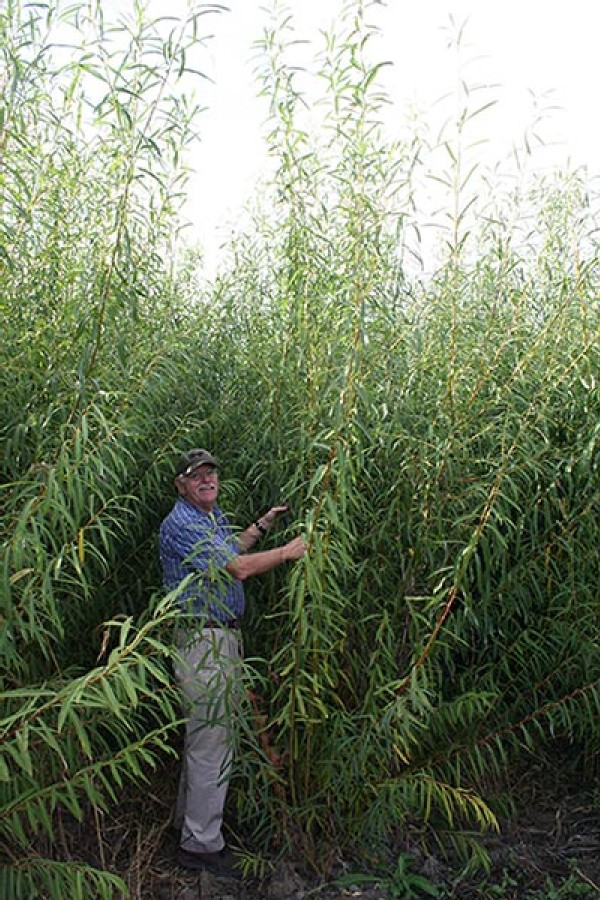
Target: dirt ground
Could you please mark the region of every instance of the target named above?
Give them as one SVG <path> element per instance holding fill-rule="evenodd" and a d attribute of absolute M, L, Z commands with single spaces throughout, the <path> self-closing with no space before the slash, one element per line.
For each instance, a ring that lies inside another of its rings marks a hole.
<path fill-rule="evenodd" d="M 430 896 L 461 900 L 543 900 L 572 900 L 600 897 L 600 779 L 595 775 L 585 778 L 579 774 L 565 774 L 565 767 L 558 759 L 552 768 L 526 767 L 512 784 L 520 808 L 514 820 L 502 820 L 500 833 L 480 837 L 491 858 L 491 871 L 459 881 L 458 870 L 441 857 L 424 856 L 409 847 L 410 873 L 421 877 L 432 893 L 419 891 L 417 882 L 348 883 L 343 886 L 319 884 L 298 860 L 279 861 L 263 882 L 232 882 L 203 873 L 189 873 L 179 867 L 176 860 L 177 836 L 168 826 L 170 789 L 158 784 L 145 795 L 142 808 L 131 805 L 113 822 L 107 816 L 94 836 L 88 831 L 87 849 L 73 844 L 74 834 L 67 841 L 70 854 L 120 874 L 128 884 L 133 900 L 319 900 L 416 900 Z M 97 858 L 101 833 L 101 859 Z"/>

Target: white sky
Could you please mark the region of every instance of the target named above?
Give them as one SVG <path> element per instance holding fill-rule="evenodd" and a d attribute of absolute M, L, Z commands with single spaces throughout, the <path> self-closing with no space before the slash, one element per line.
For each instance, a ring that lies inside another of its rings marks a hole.
<path fill-rule="evenodd" d="M 392 101 L 388 122 L 392 133 L 412 101 L 433 120 L 440 115 L 438 100 L 455 84 L 456 58 L 446 47 L 451 15 L 458 24 L 466 23 L 462 60 L 473 60 L 465 72 L 474 83 L 499 84 L 496 107 L 481 126 L 495 160 L 507 155 L 512 144 L 521 141 L 525 127 L 531 124 L 535 97 L 541 105 L 558 107 L 542 128 L 543 140 L 553 148 L 542 152 L 551 163 L 569 159 L 575 165 L 585 164 L 597 175 L 600 161 L 600 126 L 597 119 L 598 68 L 595 62 L 600 24 L 600 3 L 593 0 L 414 0 L 390 0 L 371 9 L 370 18 L 381 30 L 375 61 L 388 60 L 393 64 L 385 69 L 385 87 Z M 202 68 L 215 82 L 201 98 L 209 107 L 198 123 L 203 138 L 192 159 L 197 175 L 192 180 L 189 212 L 205 250 L 209 269 L 218 259 L 218 247 L 227 235 L 228 223 L 234 222 L 256 179 L 265 169 L 267 158 L 263 139 L 267 114 L 266 99 L 257 99 L 252 42 L 260 38 L 271 0 L 229 0 L 230 11 L 209 18 L 213 36 L 202 56 Z M 318 28 L 329 28 L 343 7 L 343 0 L 285 0 L 297 24 L 298 37 L 312 42 L 312 48 L 305 50 L 308 65 L 322 44 Z"/>

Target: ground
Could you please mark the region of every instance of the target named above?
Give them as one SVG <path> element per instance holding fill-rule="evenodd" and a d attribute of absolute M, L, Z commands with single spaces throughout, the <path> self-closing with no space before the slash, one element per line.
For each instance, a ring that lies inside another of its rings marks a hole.
<path fill-rule="evenodd" d="M 73 845 L 74 833 L 67 842 L 70 854 L 117 872 L 126 880 L 133 900 L 310 900 L 416 900 L 430 896 L 461 900 L 571 900 L 600 897 L 600 782 L 596 774 L 567 773 L 563 760 L 557 760 L 555 767 L 526 765 L 511 784 L 520 808 L 514 819 L 502 819 L 500 833 L 480 838 L 491 858 L 491 871 L 466 879 L 458 879 L 458 871 L 441 858 L 420 855 L 415 849 L 407 857 L 408 869 L 385 883 L 355 881 L 342 886 L 319 884 L 298 860 L 279 861 L 264 882 L 234 883 L 205 874 L 187 873 L 176 864 L 177 837 L 169 827 L 170 789 L 159 783 L 140 800 L 131 802 L 113 822 L 107 814 L 93 833 L 87 832 L 87 852 Z"/>

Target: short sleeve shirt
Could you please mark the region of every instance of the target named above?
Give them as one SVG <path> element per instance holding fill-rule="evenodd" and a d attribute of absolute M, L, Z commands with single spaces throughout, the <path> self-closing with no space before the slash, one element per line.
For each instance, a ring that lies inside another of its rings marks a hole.
<path fill-rule="evenodd" d="M 178 596 L 182 609 L 196 616 L 224 621 L 243 616 L 245 601 L 242 582 L 234 578 L 225 570 L 225 566 L 239 554 L 239 547 L 231 526 L 223 512 L 217 506 L 209 513 L 199 509 L 183 498 L 179 498 L 160 526 L 159 541 L 164 584 L 168 591 L 176 589 L 187 576 L 192 576 Z"/>

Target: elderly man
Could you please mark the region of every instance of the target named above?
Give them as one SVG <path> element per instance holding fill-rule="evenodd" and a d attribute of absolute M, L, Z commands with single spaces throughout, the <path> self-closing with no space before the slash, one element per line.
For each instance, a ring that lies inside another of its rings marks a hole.
<path fill-rule="evenodd" d="M 188 869 L 204 869 L 225 877 L 241 877 L 235 856 L 226 845 L 222 832 L 223 814 L 231 756 L 230 725 L 241 661 L 240 623 L 245 605 L 243 582 L 248 577 L 264 573 L 283 563 L 300 559 L 307 550 L 302 536 L 268 551 L 248 552 L 269 529 L 287 506 L 274 506 L 241 533 L 235 533 L 217 503 L 219 489 L 218 466 L 215 456 L 203 449 L 192 449 L 181 457 L 176 468 L 174 483 L 178 496 L 173 508 L 160 525 L 160 553 L 165 585 L 168 590 L 179 589 L 178 597 L 182 610 L 182 623 L 178 633 L 178 659 L 174 671 L 184 693 L 188 715 L 175 824 L 181 831 L 178 861 Z"/>

